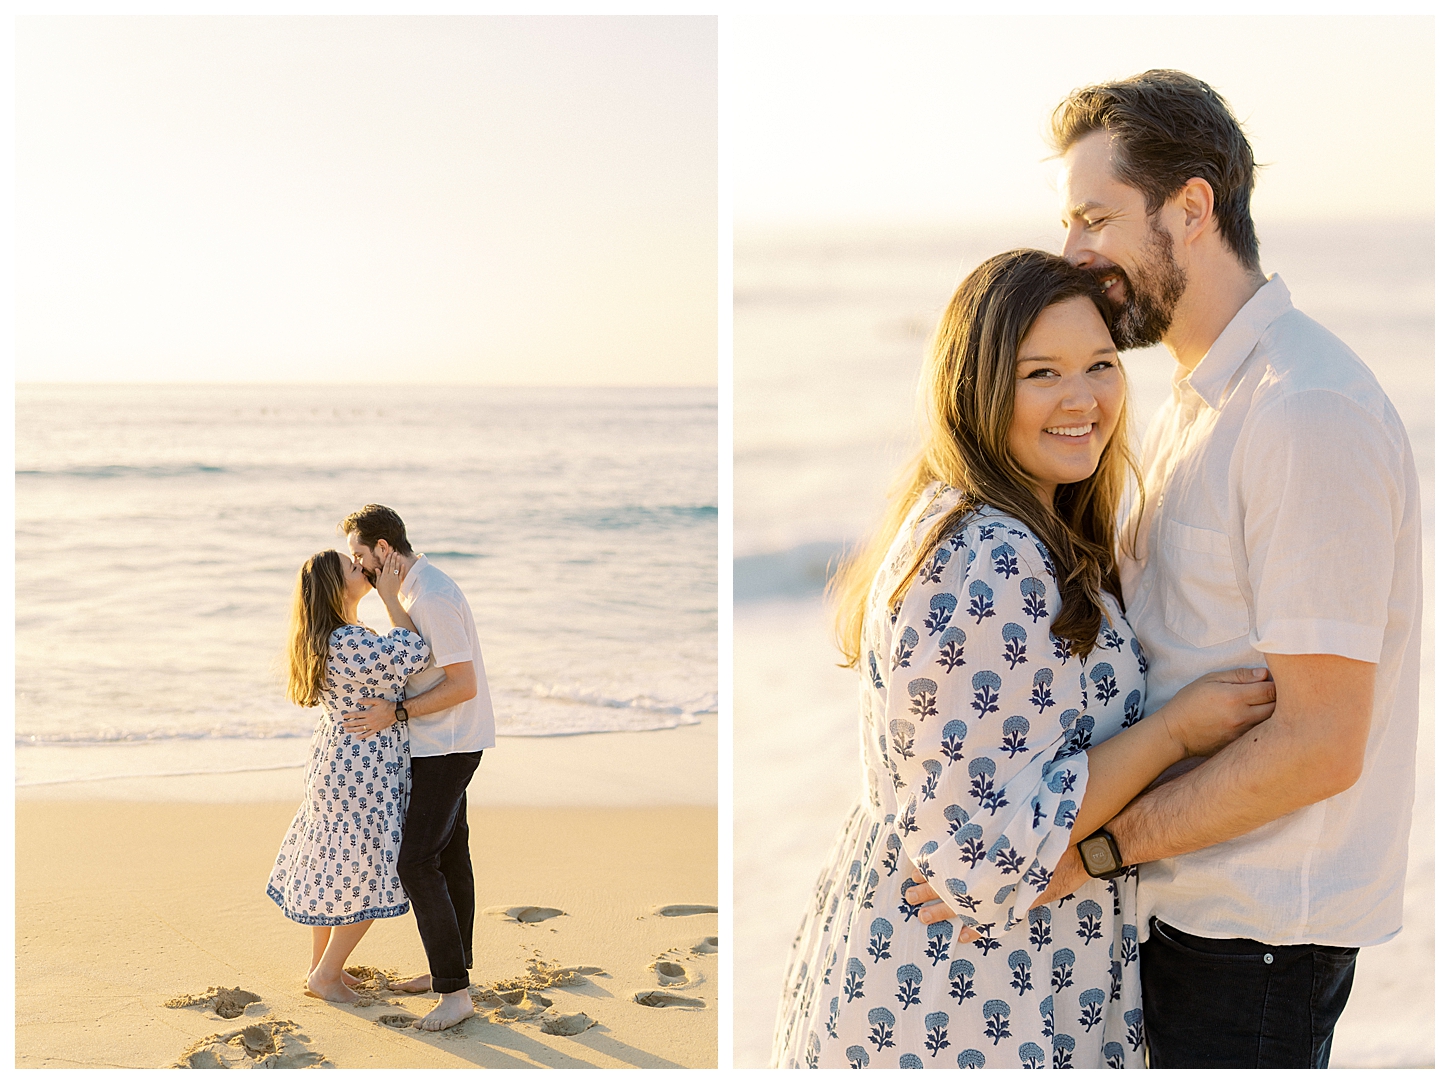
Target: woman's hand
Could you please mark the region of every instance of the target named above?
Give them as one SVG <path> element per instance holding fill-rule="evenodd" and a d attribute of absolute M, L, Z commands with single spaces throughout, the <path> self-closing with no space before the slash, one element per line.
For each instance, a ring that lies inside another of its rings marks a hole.
<path fill-rule="evenodd" d="M 1266 668 L 1241 668 L 1205 675 L 1181 689 L 1160 712 L 1170 736 L 1182 747 L 1185 757 L 1211 755 L 1272 715 L 1275 704 L 1275 685 Z"/>
<path fill-rule="evenodd" d="M 386 556 L 378 573 L 375 589 L 381 598 L 391 611 L 391 604 L 398 600 L 402 579 L 401 567 L 404 558 L 394 550 Z"/>

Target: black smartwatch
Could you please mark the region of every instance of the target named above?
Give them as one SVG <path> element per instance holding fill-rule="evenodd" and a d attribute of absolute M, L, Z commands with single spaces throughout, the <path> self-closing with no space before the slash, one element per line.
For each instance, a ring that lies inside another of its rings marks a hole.
<path fill-rule="evenodd" d="M 1077 843 L 1077 847 L 1086 872 L 1093 877 L 1108 880 L 1122 875 L 1127 870 L 1122 861 L 1120 852 L 1114 838 L 1106 828 L 1100 828 Z"/>
<path fill-rule="evenodd" d="M 405 706 L 405 701 L 401 700 L 395 703 L 395 718 L 398 723 L 405 723 L 409 721 L 409 714 Z"/>

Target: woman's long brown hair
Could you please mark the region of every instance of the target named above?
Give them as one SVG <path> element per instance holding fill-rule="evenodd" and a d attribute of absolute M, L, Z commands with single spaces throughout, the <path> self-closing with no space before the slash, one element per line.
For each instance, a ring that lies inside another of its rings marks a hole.
<path fill-rule="evenodd" d="M 1068 641 L 1074 653 L 1085 658 L 1097 641 L 1103 615 L 1102 594 L 1106 590 L 1123 603 L 1115 556 L 1117 515 L 1129 471 L 1136 478 L 1141 503 L 1142 481 L 1128 446 L 1127 401 L 1093 474 L 1083 481 L 1058 486 L 1050 511 L 1036 495 L 1035 483 L 1008 450 L 1008 437 L 1015 406 L 1017 353 L 1038 316 L 1051 305 L 1079 297 L 1091 299 L 1110 328 L 1113 315 L 1092 274 L 1048 252 L 1020 248 L 988 259 L 966 277 L 945 309 L 922 373 L 924 444 L 898 481 L 886 516 L 873 540 L 855 552 L 832 577 L 829 590 L 836 603 L 836 635 L 848 667 L 859 662 L 867 603 L 876 574 L 911 508 L 927 489 L 955 488 L 964 496 L 958 508 L 938 519 L 889 588 L 889 605 L 898 603 L 920 564 L 976 509 L 988 505 L 1025 523 L 1049 549 L 1063 604 L 1051 627 L 1053 634 Z"/>
<path fill-rule="evenodd" d="M 295 585 L 288 638 L 288 668 L 287 695 L 289 700 L 301 706 L 312 707 L 320 703 L 326 680 L 326 667 L 330 637 L 334 630 L 349 623 L 345 614 L 345 583 L 341 555 L 335 550 L 324 550 L 309 557 L 302 565 Z"/>

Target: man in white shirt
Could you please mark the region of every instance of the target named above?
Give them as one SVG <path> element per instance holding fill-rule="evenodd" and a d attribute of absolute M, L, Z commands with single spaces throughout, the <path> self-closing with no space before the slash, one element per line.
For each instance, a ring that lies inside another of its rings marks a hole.
<path fill-rule="evenodd" d="M 391 508 L 369 504 L 341 521 L 349 549 L 373 583 L 392 552 L 402 557 L 400 600 L 432 652 L 428 666 L 408 679 L 406 697 L 396 704 L 385 700 L 359 699 L 360 710 L 344 715 L 344 730 L 359 734 L 377 733 L 397 721 L 409 722 L 412 782 L 397 870 L 411 902 L 429 964 L 430 973 L 399 985 L 399 989 L 440 993 L 439 1004 L 415 1026 L 434 1031 L 453 1026 L 473 1014 L 468 972 L 472 965 L 474 882 L 468 843 L 466 788 L 486 749 L 495 745 L 494 720 L 478 636 L 469 604 L 453 580 L 410 547 L 402 519 Z"/>
<path fill-rule="evenodd" d="M 1075 91 L 1054 113 L 1069 259 L 1095 270 L 1118 314 L 1112 333 L 1121 348 L 1163 342 L 1177 363 L 1173 395 L 1151 425 L 1144 451 L 1145 510 L 1136 538 L 1125 531 L 1122 573 L 1129 621 L 1147 657 L 1148 714 L 1204 672 L 1268 665 L 1278 690 L 1274 716 L 1204 763 L 1139 796 L 1101 830 L 1117 850 L 1116 874 L 1138 863 L 1144 1017 L 1151 1067 L 1325 1068 L 1335 1023 L 1348 997 L 1357 949 L 1389 940 L 1401 927 L 1416 744 L 1421 612 L 1419 487 L 1404 427 L 1372 374 L 1342 342 L 1293 307 L 1284 281 L 1262 275 L 1249 205 L 1255 166 L 1248 143 L 1224 100 L 1205 83 L 1176 71 L 1151 71 L 1130 79 Z M 1087 880 L 1078 847 L 1067 849 L 1045 897 L 1059 899 Z"/>

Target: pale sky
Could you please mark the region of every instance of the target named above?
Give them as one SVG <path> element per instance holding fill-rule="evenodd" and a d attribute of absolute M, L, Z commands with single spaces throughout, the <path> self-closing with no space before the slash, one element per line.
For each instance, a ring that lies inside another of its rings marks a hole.
<path fill-rule="evenodd" d="M 93 17 L 22 17 L 16 30 L 17 379 L 24 381 L 377 381 L 534 384 L 714 384 L 717 352 L 717 21 L 712 17 Z"/>
<path fill-rule="evenodd" d="M 1183 69 L 1216 87 L 1236 111 L 1262 168 L 1252 208 L 1260 221 L 1430 217 L 1433 213 L 1433 30 L 1430 16 L 1222 16 L 1168 17 L 1085 7 L 1053 17 L 965 16 L 740 16 L 730 24 L 735 68 L 733 121 L 735 222 L 739 228 L 887 223 L 1057 222 L 1056 166 L 1041 160 L 1051 153 L 1043 137 L 1054 105 L 1073 88 L 1158 67 Z"/>

